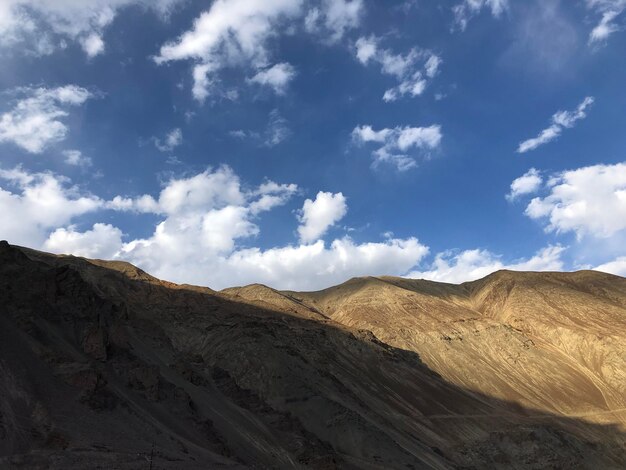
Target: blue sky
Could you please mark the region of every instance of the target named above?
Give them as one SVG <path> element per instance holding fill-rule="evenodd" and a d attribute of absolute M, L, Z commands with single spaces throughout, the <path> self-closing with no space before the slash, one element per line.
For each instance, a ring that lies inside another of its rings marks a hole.
<path fill-rule="evenodd" d="M 626 276 L 625 74 L 626 0 L 535 1 L 479 0 L 380 2 L 364 0 L 291 0 L 198 2 L 190 0 L 7 0 L 0 7 L 0 238 L 47 251 L 130 261 L 162 278 L 214 287 L 260 282 L 281 288 L 318 289 L 358 275 L 403 275 L 455 282 L 475 279 L 497 269 L 560 270 L 595 268 Z"/>

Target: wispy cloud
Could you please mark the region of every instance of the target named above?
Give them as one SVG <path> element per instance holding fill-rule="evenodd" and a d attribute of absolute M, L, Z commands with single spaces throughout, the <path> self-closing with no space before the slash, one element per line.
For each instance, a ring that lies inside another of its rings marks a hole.
<path fill-rule="evenodd" d="M 271 147 L 276 146 L 288 138 L 291 132 L 288 126 L 288 122 L 280 113 L 276 108 L 269 113 L 268 122 L 264 130 L 260 131 L 240 129 L 230 130 L 229 135 L 234 138 L 242 140 L 251 139 L 262 146 Z"/>
<path fill-rule="evenodd" d="M 326 36 L 326 41 L 331 43 L 339 41 L 347 31 L 358 26 L 364 11 L 363 0 L 322 0 L 320 6 L 311 8 L 307 13 L 304 20 L 306 31 Z"/>
<path fill-rule="evenodd" d="M 87 56 L 91 58 L 103 53 L 106 47 L 103 37 L 105 30 L 113 21 L 119 10 L 125 7 L 136 5 L 151 9 L 165 17 L 174 5 L 182 0 L 161 0 L 147 2 L 143 0 L 88 0 L 72 1 L 50 0 L 1 0 L 0 5 L 0 47 L 18 44 L 23 51 L 40 55 L 50 54 L 56 50 L 65 48 L 67 40 L 77 42 L 83 49 Z"/>
<path fill-rule="evenodd" d="M 466 29 L 467 25 L 471 18 L 478 14 L 484 8 L 489 8 L 493 16 L 497 18 L 501 16 L 504 11 L 508 8 L 508 0 L 464 0 L 452 8 L 455 19 L 455 26 L 462 31 Z"/>
<path fill-rule="evenodd" d="M 155 137 L 152 139 L 157 149 L 162 152 L 170 152 L 177 147 L 182 144 L 182 132 L 180 128 L 175 128 L 166 135 L 164 139 L 160 139 Z"/>
<path fill-rule="evenodd" d="M 83 155 L 81 151 L 77 150 L 66 150 L 62 152 L 65 157 L 65 163 L 72 166 L 87 167 L 91 166 L 93 163 L 91 158 Z"/>
<path fill-rule="evenodd" d="M 626 10 L 626 0 L 586 0 L 587 7 L 600 15 L 600 20 L 597 25 L 593 28 L 589 35 L 589 44 L 596 44 L 607 40 L 609 36 L 621 29 L 616 21 Z"/>
<path fill-rule="evenodd" d="M 381 49 L 379 45 L 380 39 L 374 36 L 359 38 L 355 44 L 355 51 L 357 59 L 364 65 L 375 62 L 381 66 L 382 73 L 396 77 L 400 84 L 385 91 L 382 99 L 388 102 L 396 100 L 404 95 L 417 96 L 422 94 L 430 80 L 437 75 L 442 61 L 440 57 L 427 50 L 413 48 L 405 55 L 393 53 L 390 49 Z"/>
<path fill-rule="evenodd" d="M 574 111 L 559 111 L 552 116 L 551 125 L 540 132 L 537 137 L 528 139 L 520 143 L 517 150 L 518 153 L 524 153 L 535 149 L 540 146 L 555 140 L 562 133 L 563 129 L 573 127 L 576 122 L 586 117 L 586 109 L 594 103 L 594 97 L 586 97 L 578 106 Z"/>
<path fill-rule="evenodd" d="M 352 139 L 358 143 L 379 143 L 379 148 L 372 153 L 374 157 L 373 167 L 375 168 L 384 163 L 392 164 L 399 171 L 406 171 L 417 166 L 417 159 L 407 153 L 412 150 L 427 151 L 439 147 L 442 137 L 440 125 L 434 125 L 427 127 L 406 127 L 384 128 L 380 130 L 374 130 L 370 125 L 356 126 L 352 132 Z"/>
<path fill-rule="evenodd" d="M 40 154 L 50 145 L 65 139 L 68 129 L 63 120 L 69 113 L 68 109 L 73 106 L 79 106 L 94 95 L 84 88 L 74 85 L 67 85 L 59 88 L 31 88 L 27 87 L 14 90 L 13 94 L 21 97 L 15 101 L 12 109 L 0 115 L 0 142 L 11 142 L 31 153 Z"/>
<path fill-rule="evenodd" d="M 294 67 L 288 63 L 279 63 L 260 71 L 249 80 L 249 82 L 271 87 L 275 92 L 275 93 L 280 95 L 284 94 L 289 83 L 295 76 L 296 72 Z"/>
<path fill-rule="evenodd" d="M 293 31 L 298 25 L 297 21 L 304 21 L 305 28 L 311 33 L 320 33 L 331 42 L 336 42 L 343 37 L 346 31 L 359 25 L 364 3 L 360 0 L 322 0 L 307 9 L 303 0 L 254 1 L 244 0 L 218 1 L 212 3 L 209 9 L 201 14 L 194 22 L 193 27 L 174 40 L 164 44 L 154 59 L 157 64 L 189 59 L 195 63 L 192 70 L 193 84 L 192 92 L 195 99 L 202 102 L 219 90 L 220 74 L 223 69 L 237 67 L 254 73 L 254 78 L 247 82 L 267 84 L 281 91 L 293 76 L 294 71 L 288 64 L 280 63 L 270 67 L 272 54 L 271 41 L 285 31 Z"/>

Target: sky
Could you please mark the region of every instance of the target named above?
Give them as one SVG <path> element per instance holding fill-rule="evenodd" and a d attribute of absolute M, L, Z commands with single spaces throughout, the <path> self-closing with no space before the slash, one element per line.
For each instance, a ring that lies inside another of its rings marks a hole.
<path fill-rule="evenodd" d="M 162 279 L 219 288 L 258 282 L 282 289 L 316 290 L 363 275 L 395 275 L 457 283 L 477 279 L 501 268 L 532 271 L 594 269 L 626 276 L 626 0 L 452 0 L 448 1 L 300 0 L 3 0 L 0 4 L 0 240 L 50 252 L 128 261 Z"/>

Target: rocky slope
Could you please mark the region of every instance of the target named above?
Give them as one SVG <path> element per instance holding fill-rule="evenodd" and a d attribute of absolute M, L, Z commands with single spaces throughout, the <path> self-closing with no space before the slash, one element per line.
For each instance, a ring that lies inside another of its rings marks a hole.
<path fill-rule="evenodd" d="M 8 245 L 0 242 L 0 468 L 104 469 L 169 468 L 361 468 L 622 468 L 626 463 L 625 393 L 626 279 L 590 272 L 568 274 L 498 273 L 476 282 L 458 286 L 392 278 L 363 278 L 317 293 L 280 292 L 258 285 L 220 291 L 162 282 L 125 263 L 56 256 Z"/>

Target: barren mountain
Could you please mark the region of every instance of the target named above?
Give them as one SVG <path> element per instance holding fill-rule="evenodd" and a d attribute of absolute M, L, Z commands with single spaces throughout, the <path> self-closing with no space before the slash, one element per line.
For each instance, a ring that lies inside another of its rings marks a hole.
<path fill-rule="evenodd" d="M 259 285 L 221 291 L 159 281 L 129 264 L 47 254 L 2 243 L 0 247 L 0 468 L 103 469 L 309 468 L 399 469 L 422 468 L 624 468 L 626 464 L 626 279 L 594 272 L 562 273 L 527 273 L 499 272 L 475 282 L 455 285 L 387 277 L 354 279 L 336 287 L 313 293 L 281 292 Z"/>

